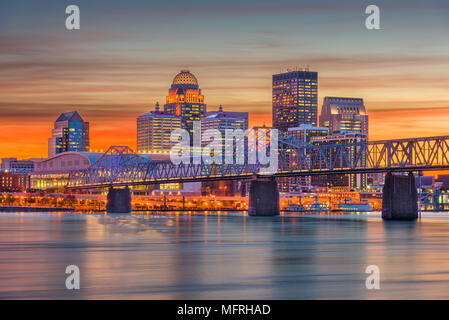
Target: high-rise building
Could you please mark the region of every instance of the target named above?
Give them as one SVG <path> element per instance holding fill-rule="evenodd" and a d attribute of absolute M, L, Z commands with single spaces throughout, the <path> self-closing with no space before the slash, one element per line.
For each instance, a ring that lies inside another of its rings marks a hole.
<path fill-rule="evenodd" d="M 82 151 L 89 151 L 89 122 L 85 122 L 78 113 L 77 111 L 71 111 L 73 112 L 62 113 L 57 119 L 54 124 L 54 128 L 52 131 L 52 137 L 48 139 L 48 156 L 51 157 L 62 152 L 73 151 L 81 152 Z"/>
<path fill-rule="evenodd" d="M 327 127 L 317 127 L 310 125 L 304 124 L 297 127 L 289 128 L 288 131 L 288 135 L 298 140 L 308 143 L 312 137 L 323 136 L 327 136 L 329 131 Z"/>
<path fill-rule="evenodd" d="M 329 128 L 329 134 L 342 134 L 350 132 L 357 133 L 368 134 L 368 116 L 364 104 L 363 99 L 359 98 L 331 97 L 325 97 L 324 99 L 320 117 L 320 126 L 327 127 Z"/>
<path fill-rule="evenodd" d="M 223 133 L 222 134 L 224 137 L 225 129 L 237 129 L 248 130 L 248 112 L 224 112 L 222 106 L 220 106 L 218 111 L 208 112 L 208 115 L 201 120 L 201 128 L 202 132 L 208 129 L 216 129 Z"/>
<path fill-rule="evenodd" d="M 181 128 L 181 117 L 164 112 L 159 110 L 159 104 L 157 103 L 154 111 L 151 111 L 142 115 L 137 118 L 137 151 L 141 153 L 149 153 L 153 154 L 164 153 L 169 153 L 173 144 L 170 140 L 171 133 L 173 130 Z"/>
<path fill-rule="evenodd" d="M 210 111 L 206 112 L 206 117 L 210 117 L 208 116 L 219 114 L 226 117 L 231 118 L 235 118 L 244 119 L 245 123 L 244 124 L 245 130 L 248 129 L 249 122 L 248 121 L 248 112 L 227 111 L 223 111 L 223 107 L 224 106 L 220 105 L 217 111 Z"/>
<path fill-rule="evenodd" d="M 288 130 L 288 135 L 298 140 L 302 141 L 306 143 L 310 143 L 310 140 L 315 137 L 322 137 L 328 135 L 328 127 L 316 127 L 309 124 L 303 124 L 298 127 L 290 128 Z M 311 189 L 312 185 L 311 184 L 311 176 L 306 176 L 302 177 L 293 177 L 284 179 L 284 181 L 288 181 L 288 185 L 283 186 L 283 190 L 292 192 Z M 310 162 L 310 155 L 305 154 L 305 158 Z"/>
<path fill-rule="evenodd" d="M 317 125 L 318 82 L 318 72 L 307 71 L 294 71 L 273 75 L 272 80 L 272 107 L 273 127 L 287 133 L 288 129 L 294 127 L 298 127 L 302 124 L 309 124 L 315 126 Z"/>
<path fill-rule="evenodd" d="M 206 104 L 204 104 L 204 97 L 201 93 L 196 77 L 187 70 L 181 70 L 174 78 L 167 97 L 166 98 L 166 103 L 164 106 L 164 112 L 181 117 L 181 128 L 186 129 L 192 138 L 193 135 L 193 121 L 200 121 L 206 113 Z"/>
<path fill-rule="evenodd" d="M 225 151 L 225 147 L 226 143 L 234 146 L 234 136 L 232 137 L 232 141 L 226 141 L 226 129 L 241 129 L 244 133 L 248 128 L 248 113 L 240 112 L 223 112 L 221 105 L 219 111 L 211 114 L 205 117 L 201 121 L 201 129 L 202 135 L 206 130 L 213 129 L 217 130 L 221 133 L 222 141 L 222 149 L 223 155 Z M 208 141 L 203 142 L 203 146 L 209 143 Z M 229 155 L 233 157 L 235 153 Z M 233 153 L 235 149 L 233 148 Z"/>
<path fill-rule="evenodd" d="M 335 146 L 339 144 L 352 144 L 355 146 L 346 147 L 347 157 L 348 161 L 359 161 L 359 166 L 363 168 L 367 166 L 367 155 L 364 153 L 360 159 L 357 159 L 358 152 L 360 147 L 356 145 L 367 141 L 367 135 L 360 133 L 345 133 L 339 135 L 317 136 L 310 139 L 310 143 L 314 145 L 321 146 L 326 145 L 331 146 Z M 367 178 L 366 174 L 335 174 L 331 175 L 322 175 L 312 176 L 312 186 L 330 187 L 346 191 L 355 190 L 366 190 L 367 186 Z M 329 162 L 331 158 L 335 160 L 334 168 L 341 168 L 346 165 L 341 156 L 339 157 L 336 148 L 331 147 L 325 149 L 325 156 Z M 312 166 L 319 167 L 320 163 L 312 163 Z M 322 163 L 325 160 L 321 158 Z M 324 162 L 320 165 L 324 166 Z M 318 156 L 316 159 L 320 159 Z"/>
<path fill-rule="evenodd" d="M 232 161 L 237 161 L 234 157 L 236 154 L 236 150 L 237 140 L 236 143 L 233 135 L 232 140 L 226 140 L 226 129 L 241 129 L 244 133 L 248 128 L 248 112 L 232 112 L 224 111 L 221 105 L 217 111 L 208 112 L 208 115 L 201 120 L 201 131 L 203 134 L 206 130 L 213 129 L 217 130 L 221 133 L 222 139 L 221 144 L 223 159 L 224 161 L 226 154 L 226 143 L 232 146 L 232 150 L 228 155 L 228 159 L 235 159 Z M 232 196 L 241 192 L 242 184 L 241 182 L 234 180 L 227 180 L 225 181 L 219 181 L 203 182 L 202 185 L 203 194 L 210 194 Z M 210 142 L 203 142 L 203 146 L 208 144 Z"/>

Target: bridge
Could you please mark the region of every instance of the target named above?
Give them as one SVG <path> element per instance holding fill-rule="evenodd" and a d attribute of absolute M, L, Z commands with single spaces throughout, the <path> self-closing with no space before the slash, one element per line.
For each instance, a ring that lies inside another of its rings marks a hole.
<path fill-rule="evenodd" d="M 284 177 L 310 176 L 314 175 L 357 174 L 380 172 L 405 172 L 449 169 L 449 136 L 428 137 L 374 141 L 367 141 L 361 136 L 357 136 L 349 143 L 319 143 L 310 144 L 293 138 L 280 132 L 278 137 L 277 170 L 268 175 L 260 172 L 267 168 L 259 162 L 249 163 L 247 154 L 253 149 L 261 148 L 261 145 L 248 143 L 245 152 L 245 160 L 243 164 L 237 164 L 194 162 L 175 164 L 168 160 L 152 160 L 143 155 L 137 154 L 127 147 L 112 147 L 87 169 L 70 172 L 67 189 L 83 189 L 106 188 L 167 183 L 176 183 L 225 180 L 246 180 L 258 178 L 262 181 Z M 265 136 L 267 142 L 270 138 L 268 131 L 257 130 Z M 264 147 L 269 154 L 270 148 L 267 143 Z"/>

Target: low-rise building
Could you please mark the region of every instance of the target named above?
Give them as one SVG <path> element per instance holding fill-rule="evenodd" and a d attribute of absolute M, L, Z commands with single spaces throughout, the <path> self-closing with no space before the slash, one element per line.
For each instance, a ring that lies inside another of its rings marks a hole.
<path fill-rule="evenodd" d="M 102 153 L 78 152 L 71 151 L 69 152 L 64 152 L 48 158 L 36 162 L 34 171 L 30 173 L 30 189 L 33 190 L 59 189 L 63 189 L 66 185 L 68 181 L 70 171 L 75 170 L 86 169 L 97 160 L 101 157 Z"/>
<path fill-rule="evenodd" d="M 0 170 L 3 171 L 7 171 L 17 173 L 25 173 L 30 172 L 34 170 L 35 162 L 42 159 L 31 159 L 19 160 L 16 158 L 3 158 L 1 162 L 1 165 Z"/>
<path fill-rule="evenodd" d="M 0 171 L 0 192 L 24 192 L 28 189 L 29 185 L 29 176 L 25 173 L 20 173 L 8 171 Z"/>

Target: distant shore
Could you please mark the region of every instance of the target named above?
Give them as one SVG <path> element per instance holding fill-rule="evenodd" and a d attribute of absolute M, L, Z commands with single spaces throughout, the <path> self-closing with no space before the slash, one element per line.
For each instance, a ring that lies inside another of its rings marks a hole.
<path fill-rule="evenodd" d="M 44 211 L 45 212 L 64 211 L 71 212 L 76 210 L 73 208 L 69 208 L 49 207 L 39 207 L 19 206 L 0 206 L 0 212 L 18 212 L 16 211 L 23 212 L 40 212 Z"/>

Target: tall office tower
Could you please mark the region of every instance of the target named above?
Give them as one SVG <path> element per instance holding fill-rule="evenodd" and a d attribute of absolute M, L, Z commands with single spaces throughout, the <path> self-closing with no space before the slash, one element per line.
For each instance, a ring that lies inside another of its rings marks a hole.
<path fill-rule="evenodd" d="M 288 128 L 297 127 L 303 124 L 317 125 L 318 82 L 318 72 L 304 71 L 294 71 L 273 75 L 272 80 L 272 107 L 273 127 L 287 133 Z"/>
<path fill-rule="evenodd" d="M 57 118 L 54 124 L 54 128 L 52 131 L 52 137 L 48 139 L 48 156 L 51 157 L 62 152 L 73 151 L 89 151 L 89 122 L 84 122 L 83 120 L 76 110 L 71 112 L 63 113 Z"/>
<path fill-rule="evenodd" d="M 137 151 L 141 153 L 150 153 L 154 154 L 163 153 L 169 154 L 173 144 L 170 140 L 171 133 L 173 130 L 181 128 L 181 117 L 166 113 L 167 112 L 160 111 L 159 107 L 159 103 L 156 103 L 155 111 L 151 111 L 142 115 L 137 118 Z"/>
<path fill-rule="evenodd" d="M 208 112 L 206 116 L 201 121 L 201 126 L 202 132 L 208 129 L 216 129 L 220 131 L 224 135 L 226 129 L 237 129 L 248 130 L 248 112 L 224 112 L 221 105 L 217 111 Z"/>
<path fill-rule="evenodd" d="M 303 124 L 298 127 L 290 128 L 288 130 L 288 135 L 296 139 L 300 140 L 304 142 L 309 143 L 311 138 L 319 136 L 327 136 L 329 131 L 327 127 L 316 127 L 311 125 Z"/>
<path fill-rule="evenodd" d="M 241 129 L 244 133 L 248 128 L 248 113 L 244 112 L 224 112 L 221 106 L 217 112 L 209 112 L 208 115 L 201 120 L 201 129 L 202 133 L 209 129 L 214 129 L 220 131 L 222 138 L 222 143 L 221 145 L 222 149 L 223 161 L 225 160 L 226 152 L 226 143 L 233 147 L 228 152 L 228 159 L 233 159 L 233 162 L 237 160 L 236 156 L 237 144 L 234 138 L 226 140 L 226 129 Z M 244 192 L 246 186 L 239 181 L 231 180 L 221 181 L 203 182 L 202 185 L 203 194 L 211 194 L 227 196 L 234 196 L 235 194 Z M 210 142 L 204 142 L 203 146 L 208 144 Z M 246 139 L 242 142 L 245 147 Z"/>
<path fill-rule="evenodd" d="M 329 97 L 325 97 L 324 99 L 320 117 L 320 126 L 329 127 L 329 134 L 343 134 L 349 132 L 368 134 L 368 118 L 364 104 L 363 99 L 359 98 Z"/>
<path fill-rule="evenodd" d="M 248 129 L 249 122 L 248 121 L 248 112 L 227 111 L 223 111 L 223 107 L 224 106 L 220 105 L 217 111 L 210 111 L 206 112 L 206 117 L 213 115 L 219 114 L 223 116 L 231 118 L 235 118 L 244 119 L 245 123 L 244 126 L 246 131 L 246 129 Z"/>
<path fill-rule="evenodd" d="M 206 113 L 206 104 L 204 104 L 204 96 L 201 94 L 196 77 L 187 70 L 181 70 L 174 78 L 167 97 L 166 98 L 166 103 L 164 106 L 164 112 L 181 117 L 181 128 L 185 129 L 190 133 L 191 139 L 193 135 L 193 121 L 200 121 Z"/>
<path fill-rule="evenodd" d="M 222 149 L 224 155 L 225 149 L 226 139 L 226 129 L 241 129 L 244 133 L 248 128 L 248 113 L 244 112 L 223 112 L 222 107 L 220 107 L 219 111 L 211 114 L 205 117 L 201 121 L 201 130 L 202 134 L 209 129 L 214 129 L 218 130 L 221 134 L 222 138 Z M 228 142 L 234 144 L 234 138 Z M 207 145 L 209 143 L 204 141 L 203 145 Z"/>

